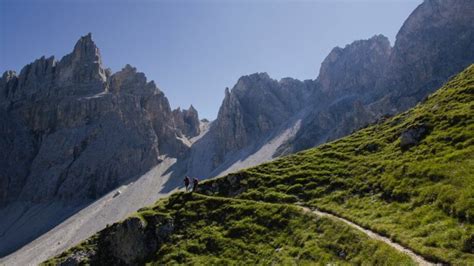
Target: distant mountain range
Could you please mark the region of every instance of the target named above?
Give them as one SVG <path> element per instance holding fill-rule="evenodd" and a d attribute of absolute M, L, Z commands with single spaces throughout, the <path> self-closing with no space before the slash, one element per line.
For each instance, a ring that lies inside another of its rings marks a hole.
<path fill-rule="evenodd" d="M 5 72 L 0 81 L 0 256 L 7 255 L 53 227 L 82 208 L 117 188 L 140 179 L 147 172 L 170 158 L 174 158 L 174 164 L 166 171 L 167 177 L 161 192 L 167 192 L 179 185 L 184 174 L 205 178 L 214 177 L 312 147 L 344 136 L 364 126 L 414 106 L 454 75 L 474 62 L 474 2 L 466 0 L 426 0 L 413 11 L 400 30 L 393 48 L 386 37 L 378 34 L 367 40 L 356 41 L 343 48 L 335 47 L 322 63 L 319 76 L 313 80 L 302 81 L 286 78 L 279 81 L 271 79 L 265 72 L 241 77 L 231 91 L 227 88 L 216 121 L 199 121 L 198 113 L 192 106 L 187 110 L 172 110 L 163 92 L 132 66 L 128 65 L 115 74 L 103 66 L 99 51 L 89 34 L 79 39 L 72 52 L 58 61 L 43 57 L 24 67 L 18 75 L 12 71 Z M 62 204 L 54 210 L 62 214 L 46 219 L 34 219 L 37 207 L 58 203 Z M 35 224 L 35 230 L 27 231 L 28 223 Z M 95 232 L 84 232 L 84 238 Z"/>

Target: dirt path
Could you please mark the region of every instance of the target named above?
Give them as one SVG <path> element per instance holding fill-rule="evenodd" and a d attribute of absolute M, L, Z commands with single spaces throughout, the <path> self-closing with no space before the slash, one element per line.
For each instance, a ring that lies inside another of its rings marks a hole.
<path fill-rule="evenodd" d="M 435 264 L 428 261 L 408 248 L 394 242 L 390 239 L 368 229 L 366 229 L 346 219 L 327 212 L 309 208 L 304 206 L 301 203 L 291 204 L 302 209 L 306 213 L 311 213 L 321 217 L 325 217 L 339 221 L 344 223 L 355 229 L 356 229 L 362 232 L 372 239 L 383 242 L 395 249 L 407 255 L 420 266 L 443 265 L 441 264 Z M 246 199 L 238 199 L 232 198 L 233 200 L 240 201 L 253 201 Z M 202 195 L 211 198 L 218 198 L 218 197 L 201 194 Z M 259 201 L 260 203 L 271 204 L 279 204 L 277 203 L 272 203 Z"/>
<path fill-rule="evenodd" d="M 385 243 L 399 251 L 406 254 L 421 266 L 432 265 L 437 265 L 429 262 L 419 255 L 418 255 L 411 250 L 398 244 L 394 242 L 388 238 L 368 229 L 366 229 L 350 221 L 338 216 L 329 213 L 300 206 L 304 212 L 310 212 L 319 216 L 327 217 L 336 220 L 343 222 L 352 227 L 362 232 L 371 238 Z"/>

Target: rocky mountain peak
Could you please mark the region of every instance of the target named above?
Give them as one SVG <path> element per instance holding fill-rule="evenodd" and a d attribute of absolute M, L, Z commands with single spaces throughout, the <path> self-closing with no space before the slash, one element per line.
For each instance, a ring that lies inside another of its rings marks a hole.
<path fill-rule="evenodd" d="M 181 110 L 179 107 L 173 111 L 173 115 L 176 127 L 183 135 L 189 138 L 195 137 L 200 134 L 200 122 L 197 110 L 191 105 L 187 110 L 185 109 Z"/>
<path fill-rule="evenodd" d="M 108 72 L 103 68 L 100 52 L 98 48 L 92 39 L 91 32 L 78 40 L 71 53 L 63 57 L 58 64 L 57 75 L 59 85 L 64 86 L 81 83 L 95 83 L 94 91 L 89 91 L 86 93 L 96 93 L 102 91 L 108 75 Z"/>
<path fill-rule="evenodd" d="M 461 71 L 474 61 L 474 22 L 472 18 L 474 13 L 474 1 L 464 0 L 443 1 L 437 0 L 426 0 L 416 8 L 404 23 L 397 35 L 389 65 L 384 74 L 384 78 L 377 85 L 379 97 L 384 97 L 389 95 L 390 101 L 394 106 L 393 110 L 397 111 L 406 110 L 445 82 L 447 78 Z"/>
<path fill-rule="evenodd" d="M 212 160 L 213 167 L 225 160 L 225 155 L 246 147 L 254 145 L 263 139 L 273 130 L 285 123 L 287 119 L 299 111 L 306 105 L 309 88 L 306 83 L 296 80 L 292 80 L 286 79 L 279 82 L 269 77 L 268 73 L 257 73 L 249 75 L 242 76 L 231 90 L 225 88 L 225 97 L 220 107 L 216 121 L 211 125 L 210 132 L 215 138 L 216 148 L 216 155 Z"/>
<path fill-rule="evenodd" d="M 1 78 L 0 79 L 0 86 L 6 85 L 6 84 L 15 79 L 17 79 L 16 71 L 8 70 L 3 73 Z"/>
<path fill-rule="evenodd" d="M 73 58 L 79 61 L 84 61 L 84 63 L 89 62 L 94 63 L 98 63 L 102 66 L 102 61 L 99 49 L 98 48 L 92 39 L 92 35 L 93 34 L 89 33 L 86 35 L 81 37 L 77 42 L 72 53 Z"/>
<path fill-rule="evenodd" d="M 234 86 L 233 91 L 235 90 L 236 93 L 244 92 L 245 91 L 251 89 L 255 90 L 263 87 L 269 83 L 274 82 L 276 83 L 276 81 L 270 78 L 270 76 L 265 72 L 261 72 L 263 73 L 256 73 L 248 75 L 242 76 L 238 81 L 236 85 Z"/>
<path fill-rule="evenodd" d="M 7 99 L 9 91 L 12 91 L 12 87 L 16 86 L 16 82 L 18 79 L 15 71 L 8 70 L 10 71 L 5 71 L 0 79 L 0 103 Z"/>
<path fill-rule="evenodd" d="M 224 98 L 226 98 L 230 97 L 230 90 L 227 86 L 225 89 L 224 96 Z"/>
<path fill-rule="evenodd" d="M 417 34 L 420 30 L 425 32 L 425 31 L 438 29 L 439 30 L 447 26 L 455 28 L 457 26 L 468 29 L 469 24 L 464 23 L 471 19 L 474 11 L 472 1 L 466 0 L 445 1 L 439 0 L 426 0 L 415 9 L 404 23 L 397 35 L 396 44 L 400 45 L 400 42 L 405 43 L 408 37 L 412 37 L 411 34 Z"/>
<path fill-rule="evenodd" d="M 2 80 L 5 80 L 3 81 L 8 82 L 11 78 L 16 77 L 16 72 L 11 70 L 9 70 L 5 71 L 2 75 Z"/>
<path fill-rule="evenodd" d="M 474 21 L 471 17 L 474 13 L 474 1 L 462 0 L 443 1 L 427 0 L 417 7 L 407 19 L 398 33 L 392 49 L 387 39 L 381 35 L 375 36 L 368 40 L 356 41 L 342 48 L 335 48 L 322 63 L 318 79 L 319 87 L 325 96 L 324 102 L 329 105 L 314 112 L 304 120 L 302 128 L 291 142 L 292 152 L 299 151 L 347 134 L 351 131 L 372 122 L 386 114 L 393 114 L 410 108 L 448 80 L 449 77 L 459 72 L 474 61 Z"/>
<path fill-rule="evenodd" d="M 390 42 L 387 37 L 380 35 L 376 35 L 371 38 L 366 40 L 359 40 L 347 45 L 343 48 L 335 47 L 321 64 L 320 73 L 318 79 L 321 86 L 321 90 L 325 93 L 334 96 L 369 93 L 373 88 L 377 79 L 381 77 L 389 59 L 391 52 Z"/>
<path fill-rule="evenodd" d="M 0 85 L 2 92 L 3 99 L 16 100 L 23 98 L 35 98 L 42 94 L 53 86 L 56 67 L 56 62 L 52 56 L 48 58 L 44 57 L 40 58 L 22 68 L 18 77 L 14 71 L 8 71 L 4 73 L 0 82 Z"/>
<path fill-rule="evenodd" d="M 192 104 L 191 104 L 189 108 L 188 107 L 188 112 L 195 113 L 197 114 L 197 111 Z"/>
<path fill-rule="evenodd" d="M 110 77 L 108 89 L 110 92 L 117 93 L 122 93 L 145 94 L 151 94 L 159 91 L 154 82 L 153 81 L 147 82 L 147 79 L 144 73 L 140 72 L 137 72 L 137 69 L 128 64 L 123 68 L 123 69 L 117 72 Z"/>
<path fill-rule="evenodd" d="M 72 52 L 57 62 L 53 56 L 47 58 L 43 56 L 22 68 L 17 78 L 11 71 L 3 74 L 1 90 L 2 98 L 14 101 L 30 99 L 39 99 L 49 97 L 55 97 L 69 95 L 80 96 L 96 94 L 104 91 L 109 72 L 103 68 L 102 61 L 99 50 L 93 41 L 90 33 L 78 40 Z"/>
<path fill-rule="evenodd" d="M 7 177 L 0 186 L 0 205 L 16 200 L 39 202 L 58 199 L 69 201 L 93 199 L 102 195 L 125 180 L 143 173 L 160 162 L 158 157 L 164 154 L 175 157 L 184 153 L 188 147 L 175 137 L 179 131 L 174 125 L 173 116 L 167 99 L 157 88 L 154 82 L 147 82 L 145 75 L 129 65 L 113 75 L 103 68 L 99 51 L 89 34 L 80 38 L 72 52 L 56 62 L 53 57 L 47 58 L 43 56 L 23 68 L 18 77 L 11 71 L 3 73 L 0 82 L 0 136 L 8 136 L 4 141 L 0 141 L 0 172 Z M 197 116 L 196 110 L 189 112 Z"/>

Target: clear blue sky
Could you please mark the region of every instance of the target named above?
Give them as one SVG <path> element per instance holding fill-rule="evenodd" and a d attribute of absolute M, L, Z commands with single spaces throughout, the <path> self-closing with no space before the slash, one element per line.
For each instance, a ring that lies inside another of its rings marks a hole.
<path fill-rule="evenodd" d="M 355 40 L 368 38 L 376 34 L 385 34 L 393 43 L 398 29 L 421 0 L 409 0 L 387 1 L 380 0 L 352 1 L 271 1 L 267 0 L 177 1 L 140 0 L 136 1 L 82 0 L 29 0 L 0 0 L 0 72 L 11 69 L 18 72 L 26 64 L 43 55 L 47 56 L 54 55 L 58 60 L 71 51 L 79 37 L 90 32 L 101 51 L 104 64 L 115 72 L 128 63 L 145 73 L 149 80 L 154 80 L 168 98 L 172 107 L 187 107 L 192 103 L 203 117 L 214 119 L 223 98 L 225 87 L 232 87 L 240 76 L 257 72 L 267 72 L 272 78 L 292 77 L 300 79 L 316 79 L 322 60 L 333 47 L 345 45 Z"/>

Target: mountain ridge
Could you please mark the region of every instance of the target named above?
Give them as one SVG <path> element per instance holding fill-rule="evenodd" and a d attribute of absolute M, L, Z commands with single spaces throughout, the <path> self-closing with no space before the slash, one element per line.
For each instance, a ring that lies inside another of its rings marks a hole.
<path fill-rule="evenodd" d="M 367 40 L 360 40 L 341 48 L 336 48 L 321 68 L 325 70 L 314 80 L 301 81 L 289 78 L 277 81 L 262 73 L 243 76 L 234 87 L 238 90 L 228 90 L 221 106 L 222 112 L 221 118 L 208 124 L 200 121 L 196 109 L 172 110 L 166 97 L 153 81 L 147 81 L 145 75 L 129 65 L 114 74 L 102 65 L 99 50 L 93 42 L 91 34 L 81 37 L 70 54 L 56 62 L 53 57 L 43 57 L 24 67 L 18 76 L 11 71 L 5 72 L 0 80 L 0 170 L 0 212 L 16 219 L 0 219 L 0 228 L 14 228 L 35 219 L 27 215 L 10 214 L 13 204 L 25 204 L 30 211 L 43 204 L 89 204 L 94 200 L 102 200 L 110 193 L 126 187 L 132 187 L 149 171 L 173 161 L 174 165 L 163 173 L 164 188 L 160 192 L 168 192 L 181 184 L 182 176 L 186 174 L 204 179 L 262 163 L 342 137 L 357 129 L 413 106 L 438 87 L 452 75 L 460 71 L 474 61 L 473 44 L 473 2 L 463 0 L 447 2 L 430 0 L 422 3 L 409 17 L 400 30 L 393 48 L 383 36 L 376 35 Z M 43 220 L 50 226 L 23 239 L 15 234 L 27 228 L 1 231 L 0 254 L 12 251 L 51 228 L 50 221 Z M 53 226 L 64 220 L 54 218 Z M 93 233 L 86 229 L 83 238 Z M 111 223 L 118 217 L 110 215 Z M 65 211 L 69 216 L 76 212 Z"/>
<path fill-rule="evenodd" d="M 284 244 L 277 241 L 260 242 L 260 248 L 232 250 L 233 241 L 245 243 L 252 237 L 264 237 L 289 226 L 295 226 L 287 220 L 299 214 L 286 215 L 284 209 L 295 203 L 311 206 L 342 217 L 384 235 L 421 255 L 430 261 L 451 264 L 467 264 L 474 259 L 473 230 L 474 191 L 472 187 L 474 155 L 474 65 L 471 65 L 414 108 L 335 141 L 251 168 L 203 182 L 196 192 L 188 193 L 179 192 L 142 209 L 123 221 L 106 228 L 83 243 L 46 262 L 55 264 L 88 262 L 92 264 L 111 263 L 197 263 L 204 260 L 225 263 L 237 262 L 243 257 L 249 259 L 248 263 L 256 263 L 271 256 L 277 256 L 280 263 L 309 263 L 313 261 L 356 263 L 358 257 L 336 240 L 332 241 L 337 258 L 328 258 L 320 244 L 311 243 L 312 237 L 302 239 L 295 229 L 300 246 L 294 250 L 290 240 Z M 383 255 L 383 263 L 398 265 L 404 259 L 392 253 Z M 278 211 L 265 213 L 260 205 L 270 203 L 283 208 Z M 376 251 L 364 260 L 375 264 L 379 263 Z M 344 241 L 352 241 L 351 230 L 342 232 Z M 138 247 L 121 239 L 135 239 Z M 259 253 L 260 249 L 269 249 L 272 253 Z M 317 252 L 307 257 L 308 248 Z M 277 253 L 286 249 L 295 251 L 281 254 Z M 240 201 L 246 201 L 240 206 L 234 205 Z M 319 234 L 324 234 L 325 229 L 319 229 Z M 239 255 L 230 255 L 230 249 Z M 243 220 L 235 222 L 236 216 Z M 401 264 L 415 263 L 406 261 Z"/>

